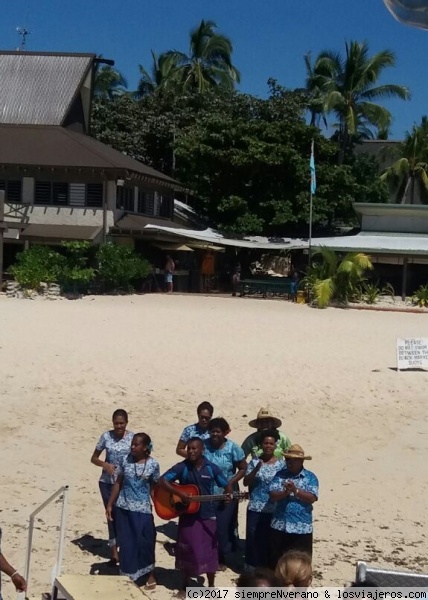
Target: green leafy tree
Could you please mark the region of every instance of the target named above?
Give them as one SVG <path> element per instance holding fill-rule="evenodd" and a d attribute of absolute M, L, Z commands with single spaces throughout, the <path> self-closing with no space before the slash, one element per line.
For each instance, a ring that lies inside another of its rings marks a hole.
<path fill-rule="evenodd" d="M 321 52 L 316 59 L 307 79 L 307 88 L 310 93 L 315 94 L 318 103 L 315 108 L 321 114 L 335 113 L 338 121 L 339 160 L 343 162 L 346 150 L 353 136 L 357 135 L 359 131 L 372 127 L 379 128 L 385 128 L 389 126 L 392 118 L 390 112 L 377 102 L 387 98 L 400 98 L 406 101 L 410 96 L 409 90 L 404 86 L 393 84 L 383 84 L 377 85 L 385 69 L 394 66 L 396 61 L 395 56 L 390 50 L 384 50 L 369 57 L 369 49 L 366 42 L 361 43 L 354 41 L 345 44 L 345 56 L 329 50 Z"/>
<path fill-rule="evenodd" d="M 365 280 L 365 272 L 374 269 L 370 259 L 365 253 L 348 253 L 341 260 L 337 253 L 327 247 L 323 247 L 313 253 L 313 257 L 320 257 L 321 261 L 314 264 L 308 275 L 307 281 L 310 282 L 311 294 L 314 298 L 318 307 L 323 308 L 327 306 L 334 300 L 345 304 L 360 293 Z"/>
<path fill-rule="evenodd" d="M 388 168 L 381 174 L 381 179 L 389 183 L 396 194 L 395 199 L 396 203 L 406 204 L 407 203 L 414 204 L 418 196 L 423 202 L 428 202 L 428 118 L 424 116 L 419 126 L 414 126 L 411 132 L 406 133 L 405 141 L 398 148 L 398 159 Z"/>
<path fill-rule="evenodd" d="M 195 192 L 194 206 L 216 227 L 235 233 L 307 236 L 309 212 L 309 160 L 311 141 L 315 137 L 317 176 L 317 193 L 314 199 L 314 231 L 331 230 L 336 223 L 357 225 L 352 203 L 356 201 L 387 201 L 387 185 L 379 180 L 378 167 L 372 159 L 360 156 L 352 157 L 349 164 L 338 166 L 336 160 L 337 146 L 305 123 L 306 98 L 303 94 L 283 89 L 273 79 L 269 83 L 269 98 L 262 99 L 232 91 L 209 90 L 201 96 L 197 91 L 177 96 L 172 104 L 167 97 L 147 96 L 138 102 L 126 96 L 114 102 L 98 101 L 94 103 L 92 130 L 98 139 L 168 174 L 172 173 L 173 155 L 176 159 L 176 178 Z M 176 138 L 170 134 L 176 126 Z"/>

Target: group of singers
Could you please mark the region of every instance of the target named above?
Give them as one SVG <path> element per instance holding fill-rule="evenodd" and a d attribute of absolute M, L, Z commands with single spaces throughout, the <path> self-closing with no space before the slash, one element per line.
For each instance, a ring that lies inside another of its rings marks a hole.
<path fill-rule="evenodd" d="M 289 550 L 301 550 L 312 556 L 312 505 L 318 498 L 318 478 L 304 467 L 304 461 L 311 459 L 298 444 L 292 445 L 288 437 L 280 430 L 281 420 L 273 416 L 269 409 L 263 408 L 249 425 L 256 430 L 240 446 L 228 438 L 230 427 L 225 418 L 213 418 L 214 408 L 209 402 L 202 402 L 197 409 L 198 422 L 184 428 L 175 452 L 184 459 L 161 475 L 158 461 L 152 455 L 152 440 L 146 433 L 133 433 L 128 430 L 128 414 L 120 408 L 113 413 L 113 429 L 102 434 L 91 459 L 92 463 L 102 468 L 99 485 L 107 516 L 112 562 L 120 565 L 121 573 L 128 576 L 139 585 L 145 583 L 145 589 L 155 589 L 155 549 L 156 533 L 152 511 L 153 492 L 156 485 L 179 498 L 185 508 L 191 498 L 172 483 L 197 485 L 202 496 L 221 495 L 222 501 L 201 502 L 198 513 L 179 515 L 177 543 L 174 547 L 175 565 L 182 575 L 182 590 L 190 583 L 192 578 L 206 573 L 209 587 L 213 586 L 216 571 L 225 569 L 230 556 L 237 548 L 238 502 L 239 480 L 249 491 L 246 527 L 245 560 L 247 569 L 265 567 L 274 569 L 280 557 Z M 104 450 L 104 460 L 99 459 Z"/>

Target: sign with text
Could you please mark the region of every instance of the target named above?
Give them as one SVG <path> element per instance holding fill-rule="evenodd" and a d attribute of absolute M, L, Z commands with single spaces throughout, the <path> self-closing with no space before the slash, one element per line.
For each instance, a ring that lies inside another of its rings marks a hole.
<path fill-rule="evenodd" d="M 428 338 L 411 338 L 403 339 L 397 338 L 397 368 L 398 370 L 418 368 L 428 369 Z"/>

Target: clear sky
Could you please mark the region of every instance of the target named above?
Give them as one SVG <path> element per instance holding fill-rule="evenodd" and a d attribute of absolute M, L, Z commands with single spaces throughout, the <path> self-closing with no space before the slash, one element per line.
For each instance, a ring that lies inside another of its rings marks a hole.
<path fill-rule="evenodd" d="M 188 33 L 202 18 L 214 20 L 221 32 L 229 36 L 234 44 L 234 63 L 241 70 L 242 79 L 240 90 L 264 97 L 268 78 L 273 77 L 286 87 L 303 87 L 305 79 L 304 54 L 310 50 L 314 56 L 324 48 L 343 52 L 345 40 L 367 41 L 373 53 L 387 48 L 395 52 L 398 66 L 387 71 L 382 82 L 408 85 L 412 95 L 411 102 L 391 101 L 386 104 L 393 114 L 392 138 L 398 139 L 428 112 L 428 71 L 427 66 L 428 32 L 405 26 L 395 21 L 384 6 L 382 0 L 104 0 L 3 0 L 1 9 L 0 30 L 0 48 L 7 50 L 16 49 L 21 42 L 15 28 L 25 25 L 32 33 L 28 36 L 27 49 L 34 51 L 94 52 L 116 61 L 116 66 L 127 78 L 131 89 L 135 88 L 138 78 L 138 62 L 149 67 L 151 62 L 150 49 L 160 52 L 169 49 L 188 50 Z"/>

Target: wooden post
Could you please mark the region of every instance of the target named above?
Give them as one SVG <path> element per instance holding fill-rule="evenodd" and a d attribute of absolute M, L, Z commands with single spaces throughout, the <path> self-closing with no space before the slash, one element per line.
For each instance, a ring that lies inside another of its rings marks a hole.
<path fill-rule="evenodd" d="M 3 260 L 4 252 L 3 254 L 4 248 L 4 229 L 6 228 L 4 224 L 4 209 L 5 195 L 5 191 L 0 190 L 0 292 L 2 291 L 3 277 Z"/>
<path fill-rule="evenodd" d="M 406 256 L 403 260 L 402 281 L 402 290 L 401 297 L 403 302 L 405 301 L 406 297 L 407 287 L 408 267 L 408 259 Z"/>

